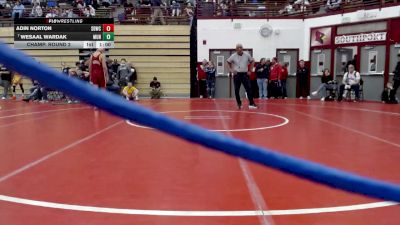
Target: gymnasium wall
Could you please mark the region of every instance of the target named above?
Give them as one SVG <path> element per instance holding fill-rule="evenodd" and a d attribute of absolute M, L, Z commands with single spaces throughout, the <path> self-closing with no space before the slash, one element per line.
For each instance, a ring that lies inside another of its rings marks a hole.
<path fill-rule="evenodd" d="M 262 57 L 270 57 L 275 56 L 277 48 L 298 48 L 301 59 L 309 60 L 310 36 L 310 28 L 316 27 L 368 20 L 373 20 L 397 17 L 400 17 L 400 6 L 386 8 L 354 12 L 350 13 L 333 15 L 324 17 L 319 17 L 302 20 L 302 19 L 244 19 L 211 19 L 198 20 L 198 60 L 200 61 L 205 58 L 208 59 L 209 55 L 209 49 L 229 49 L 234 48 L 236 43 L 242 43 L 245 48 L 253 48 L 255 60 L 259 60 Z M 274 31 L 279 30 L 278 33 L 273 32 L 269 37 L 265 38 L 260 35 L 259 31 L 261 26 L 269 23 Z M 360 19 L 360 15 L 366 13 L 369 18 Z M 202 44 L 205 39 L 207 44 Z"/>

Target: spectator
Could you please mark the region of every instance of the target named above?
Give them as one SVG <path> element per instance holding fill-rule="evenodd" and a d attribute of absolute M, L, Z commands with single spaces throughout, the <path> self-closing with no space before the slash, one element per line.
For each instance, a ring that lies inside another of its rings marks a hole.
<path fill-rule="evenodd" d="M 0 86 L 4 87 L 3 88 L 3 95 L 1 99 L 3 99 L 3 100 L 8 98 L 8 94 L 10 89 L 12 79 L 12 75 L 11 71 L 10 71 L 6 68 L 2 66 L 1 65 L 0 72 Z"/>
<path fill-rule="evenodd" d="M 381 95 L 381 99 L 382 103 L 392 104 L 396 104 L 398 103 L 395 97 L 396 96 L 391 93 L 394 91 L 393 84 L 390 82 L 388 82 L 386 87 L 382 93 Z"/>
<path fill-rule="evenodd" d="M 133 85 L 135 85 L 137 81 L 137 71 L 133 64 L 129 63 L 129 65 L 131 69 L 131 73 L 132 73 L 130 77 L 129 81 L 133 83 Z"/>
<path fill-rule="evenodd" d="M 127 65 L 126 59 L 122 58 L 121 61 L 119 68 L 118 66 L 117 74 L 118 84 L 121 88 L 126 86 L 129 81 L 130 83 L 130 78 L 132 74 L 131 68 L 128 63 Z"/>
<path fill-rule="evenodd" d="M 348 67 L 348 72 L 345 73 L 343 77 L 342 84 L 343 85 L 340 85 L 338 100 L 339 101 L 346 97 L 349 90 L 354 90 L 355 94 L 355 98 L 354 102 L 359 101 L 359 96 L 360 82 L 361 78 L 359 72 L 355 71 L 354 65 L 350 64 Z"/>
<path fill-rule="evenodd" d="M 275 98 L 279 98 L 277 97 L 281 96 L 281 82 L 280 84 L 282 70 L 281 66 L 279 63 L 277 58 L 275 56 L 272 60 L 272 64 L 270 68 L 269 86 L 270 92 L 270 97 Z"/>
<path fill-rule="evenodd" d="M 0 9 L 4 9 L 7 2 L 7 0 L 0 0 Z M 0 14 L 1 16 L 1 11 Z"/>
<path fill-rule="evenodd" d="M 117 59 L 114 59 L 112 64 L 111 65 L 111 69 L 113 73 L 117 74 L 119 66 L 121 65 L 119 64 Z"/>
<path fill-rule="evenodd" d="M 206 80 L 207 88 L 207 92 L 208 98 L 215 98 L 215 88 L 216 74 L 216 70 L 214 66 L 213 62 L 210 61 L 208 64 L 208 65 L 205 72 L 206 72 L 207 77 Z"/>
<path fill-rule="evenodd" d="M 154 25 L 155 22 L 158 17 L 163 25 L 167 24 L 166 23 L 165 20 L 161 7 L 164 3 L 160 0 L 151 0 L 151 5 L 153 13 L 152 13 L 150 25 Z"/>
<path fill-rule="evenodd" d="M 326 8 L 329 10 L 336 10 L 340 8 L 342 0 L 327 0 L 327 3 Z"/>
<path fill-rule="evenodd" d="M 109 0 L 102 0 L 102 6 L 107 8 L 108 7 L 112 6 L 111 5 L 111 1 Z"/>
<path fill-rule="evenodd" d="M 310 5 L 309 1 L 307 0 L 298 0 L 294 2 L 294 7 L 296 12 L 305 12 L 307 11 L 307 7 L 311 6 Z"/>
<path fill-rule="evenodd" d="M 288 62 L 284 63 L 284 64 L 282 68 L 281 79 L 282 96 L 283 99 L 287 99 L 287 84 L 288 72 L 289 74 L 288 69 L 289 63 Z"/>
<path fill-rule="evenodd" d="M 194 13 L 192 5 L 189 3 L 188 2 L 186 9 L 185 7 L 185 12 L 186 14 L 189 18 L 190 24 L 190 28 L 192 25 L 193 20 L 194 16 Z"/>
<path fill-rule="evenodd" d="M 26 98 L 25 98 L 22 100 L 28 102 L 32 100 L 40 100 L 41 103 L 47 102 L 47 92 L 46 88 L 45 88 L 39 84 L 39 82 L 35 80 L 32 80 L 32 82 L 33 86 L 30 89 L 31 94 Z"/>
<path fill-rule="evenodd" d="M 269 69 L 266 63 L 266 59 L 265 58 L 261 58 L 260 63 L 256 66 L 255 73 L 256 71 L 257 82 L 259 93 L 259 97 L 260 99 L 264 99 L 267 98 L 267 88 L 269 72 Z"/>
<path fill-rule="evenodd" d="M 397 56 L 398 56 L 398 61 L 394 71 L 393 72 L 394 75 L 393 80 L 393 91 L 390 93 L 393 95 L 392 98 L 396 98 L 396 94 L 398 89 L 400 85 L 400 51 Z"/>
<path fill-rule="evenodd" d="M 175 1 L 173 1 L 171 7 L 172 11 L 172 15 L 173 17 L 175 16 L 179 17 L 181 13 L 181 7 L 179 3 Z"/>
<path fill-rule="evenodd" d="M 85 17 L 95 17 L 95 8 L 94 10 L 93 6 L 90 5 L 84 9 L 83 13 Z"/>
<path fill-rule="evenodd" d="M 66 12 L 66 17 L 69 18 L 77 18 L 78 16 L 78 15 L 74 13 L 72 9 L 67 9 Z"/>
<path fill-rule="evenodd" d="M 207 78 L 205 70 L 206 70 L 208 63 L 206 59 L 205 58 L 199 66 L 198 64 L 197 73 L 198 73 L 197 80 L 198 78 L 199 94 L 200 96 L 198 97 L 202 98 L 206 96 L 206 78 Z"/>
<path fill-rule="evenodd" d="M 22 96 L 24 96 L 24 94 L 23 79 L 22 75 L 18 74 L 19 73 L 14 73 L 12 79 L 12 86 L 13 90 L 12 88 L 13 97 L 12 97 L 15 101 L 16 97 L 16 87 L 18 84 L 20 88 L 22 93 Z"/>
<path fill-rule="evenodd" d="M 229 8 L 225 1 L 221 1 L 221 3 L 219 5 L 220 11 L 222 15 L 223 16 L 227 16 L 228 14 L 228 10 Z"/>
<path fill-rule="evenodd" d="M 349 60 L 345 66 L 344 71 L 344 72 L 348 72 L 349 65 L 353 65 L 355 69 L 356 67 L 357 69 L 357 54 L 355 54 L 353 58 L 354 59 Z"/>
<path fill-rule="evenodd" d="M 38 5 L 34 5 L 30 14 L 30 17 L 41 17 L 43 16 L 43 12 L 41 7 L 40 4 L 36 4 Z"/>
<path fill-rule="evenodd" d="M 320 91 L 322 90 L 324 94 L 322 96 L 321 101 L 324 101 L 327 96 L 326 95 L 326 91 L 328 90 L 332 90 L 336 89 L 335 84 L 334 84 L 332 75 L 330 74 L 330 70 L 328 69 L 324 69 L 323 74 L 321 77 L 321 84 L 316 91 L 312 92 L 313 97 L 314 96 L 317 96 Z"/>
<path fill-rule="evenodd" d="M 157 99 L 161 98 L 162 94 L 161 89 L 161 85 L 159 81 L 158 82 L 157 77 L 154 77 L 152 81 L 150 83 L 151 90 L 150 93 L 151 99 Z"/>
<path fill-rule="evenodd" d="M 32 4 L 33 6 L 40 5 L 41 1 L 40 3 L 40 0 L 32 0 L 31 4 Z"/>
<path fill-rule="evenodd" d="M 299 94 L 299 98 L 302 99 L 306 97 L 307 99 L 311 99 L 309 95 L 308 85 L 309 83 L 309 71 L 307 67 L 305 67 L 305 63 L 304 60 L 300 60 L 299 65 L 299 67 L 296 74 L 299 90 L 298 92 Z"/>
<path fill-rule="evenodd" d="M 13 8 L 12 13 L 12 17 L 13 19 L 18 18 L 22 18 L 25 10 L 24 4 L 23 6 L 20 2 L 21 1 L 17 1 L 14 7 Z"/>
<path fill-rule="evenodd" d="M 54 9 L 50 9 L 50 11 L 46 16 L 46 18 L 54 18 L 59 16 L 56 14 L 56 10 Z"/>
<path fill-rule="evenodd" d="M 127 86 L 124 87 L 122 91 L 122 95 L 128 100 L 137 100 L 135 101 L 139 100 L 138 97 L 139 90 L 135 88 L 131 82 L 129 82 L 128 81 Z"/>
<path fill-rule="evenodd" d="M 279 14 L 285 14 L 289 15 L 294 13 L 294 9 L 291 3 L 289 1 L 284 8 L 279 11 Z"/>

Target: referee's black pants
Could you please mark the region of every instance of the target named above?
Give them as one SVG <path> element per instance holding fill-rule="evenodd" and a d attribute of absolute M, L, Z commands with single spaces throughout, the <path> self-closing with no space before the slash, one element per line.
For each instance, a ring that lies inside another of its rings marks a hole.
<path fill-rule="evenodd" d="M 238 73 L 233 77 L 234 81 L 235 94 L 236 100 L 238 105 L 241 106 L 242 104 L 240 96 L 240 88 L 242 83 L 244 87 L 247 94 L 247 95 L 249 102 L 250 105 L 255 105 L 254 103 L 252 89 L 251 91 L 250 84 L 250 80 L 248 74 L 247 76 L 247 72 L 243 73 Z"/>

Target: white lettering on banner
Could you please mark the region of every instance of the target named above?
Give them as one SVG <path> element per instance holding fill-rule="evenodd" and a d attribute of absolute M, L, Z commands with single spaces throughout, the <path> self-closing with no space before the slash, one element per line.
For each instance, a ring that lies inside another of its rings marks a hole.
<path fill-rule="evenodd" d="M 381 41 L 385 41 L 387 32 L 379 32 L 377 33 L 360 34 L 354 35 L 348 35 L 336 36 L 335 39 L 335 44 L 344 44 L 353 43 L 368 42 Z"/>

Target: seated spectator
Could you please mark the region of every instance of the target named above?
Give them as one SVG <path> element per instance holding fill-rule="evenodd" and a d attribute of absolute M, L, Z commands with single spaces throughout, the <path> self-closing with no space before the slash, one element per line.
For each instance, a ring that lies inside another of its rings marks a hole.
<path fill-rule="evenodd" d="M 49 13 L 46 15 L 46 18 L 53 18 L 58 17 L 58 16 L 55 9 L 50 9 Z"/>
<path fill-rule="evenodd" d="M 106 7 L 106 8 L 111 6 L 111 1 L 109 0 L 102 0 L 102 4 L 100 4 L 104 7 Z"/>
<path fill-rule="evenodd" d="M 306 12 L 308 7 L 310 6 L 310 4 L 308 0 L 298 0 L 294 2 L 294 8 L 296 12 Z"/>
<path fill-rule="evenodd" d="M 7 2 L 7 0 L 0 0 L 0 9 L 4 9 Z M 1 16 L 1 11 L 0 14 Z"/>
<path fill-rule="evenodd" d="M 355 98 L 354 102 L 359 101 L 359 96 L 360 82 L 361 78 L 359 72 L 355 71 L 354 65 L 350 64 L 348 67 L 348 72 L 345 73 L 343 77 L 342 84 L 340 87 L 339 92 L 338 101 L 342 101 L 342 98 L 346 98 L 348 91 L 353 90 L 354 90 L 355 94 Z"/>
<path fill-rule="evenodd" d="M 162 94 L 161 89 L 161 85 L 159 81 L 158 82 L 157 77 L 154 77 L 152 81 L 150 83 L 151 90 L 150 93 L 151 99 L 157 99 L 161 98 Z"/>
<path fill-rule="evenodd" d="M 294 13 L 294 10 L 292 5 L 289 1 L 284 8 L 279 11 L 279 14 L 285 14 L 289 15 Z"/>
<path fill-rule="evenodd" d="M 47 102 L 47 89 L 39 84 L 39 82 L 35 80 L 31 80 L 33 85 L 30 89 L 31 94 L 26 98 L 25 98 L 22 100 L 28 102 L 32 100 L 34 101 L 38 101 L 43 102 L 41 103 Z"/>
<path fill-rule="evenodd" d="M 75 66 L 75 70 L 78 76 L 81 80 L 89 82 L 90 80 L 89 72 L 85 70 L 87 69 L 82 67 L 84 66 L 80 63 L 82 62 L 76 62 Z"/>
<path fill-rule="evenodd" d="M 219 8 L 222 16 L 228 16 L 228 12 L 229 8 L 225 1 L 223 1 L 219 4 Z"/>
<path fill-rule="evenodd" d="M 333 83 L 333 78 L 330 73 L 329 69 L 325 69 L 321 78 L 321 84 L 316 91 L 312 92 L 313 97 L 314 96 L 317 96 L 320 91 L 322 90 L 324 94 L 322 95 L 321 100 L 322 101 L 324 101 L 327 96 L 326 97 L 327 91 L 328 90 L 334 90 L 336 89 L 336 85 L 334 81 Z"/>
<path fill-rule="evenodd" d="M 327 6 L 326 4 L 327 9 L 332 10 L 336 10 L 340 8 L 342 0 L 327 0 Z"/>
<path fill-rule="evenodd" d="M 38 5 L 34 5 L 30 14 L 30 17 L 41 17 L 43 16 L 43 12 L 41 7 L 40 4 L 36 4 Z"/>
<path fill-rule="evenodd" d="M 66 17 L 69 18 L 77 18 L 78 16 L 78 15 L 74 13 L 72 9 L 67 9 L 66 12 Z"/>
<path fill-rule="evenodd" d="M 381 99 L 382 103 L 391 104 L 397 104 L 398 102 L 397 100 L 393 94 L 394 90 L 392 82 L 388 82 L 386 88 L 385 87 L 381 95 Z"/>
<path fill-rule="evenodd" d="M 173 17 L 175 16 L 179 17 L 177 16 L 180 16 L 181 12 L 181 8 L 179 7 L 181 7 L 179 3 L 175 1 L 173 1 L 171 7 L 172 11 L 172 15 Z"/>
<path fill-rule="evenodd" d="M 40 0 L 32 0 L 31 4 L 34 6 L 36 5 L 40 5 L 41 1 L 40 3 Z"/>
<path fill-rule="evenodd" d="M 9 70 L 2 66 L 0 66 L 0 86 L 4 87 L 3 88 L 3 95 L 1 99 L 3 99 L 3 100 L 8 98 L 8 94 L 10 90 L 12 78 L 12 74 Z"/>
<path fill-rule="evenodd" d="M 127 86 L 124 87 L 122 91 L 122 95 L 128 100 L 137 100 L 135 101 L 139 100 L 138 96 L 139 90 L 134 87 L 131 82 L 128 82 Z"/>
<path fill-rule="evenodd" d="M 132 72 L 131 68 L 129 64 L 127 64 L 126 59 L 122 58 L 121 61 L 120 65 L 118 68 L 117 73 L 118 85 L 121 87 L 125 87 L 130 80 L 131 75 L 132 77 Z"/>
<path fill-rule="evenodd" d="M 20 2 L 21 1 L 17 1 L 14 7 L 13 8 L 12 13 L 12 17 L 13 19 L 18 18 L 22 18 L 23 16 L 23 14 L 25 10 L 24 4 L 23 6 Z"/>
<path fill-rule="evenodd" d="M 94 10 L 93 6 L 90 5 L 84 9 L 83 13 L 85 17 L 94 17 L 95 15 L 95 8 Z"/>

